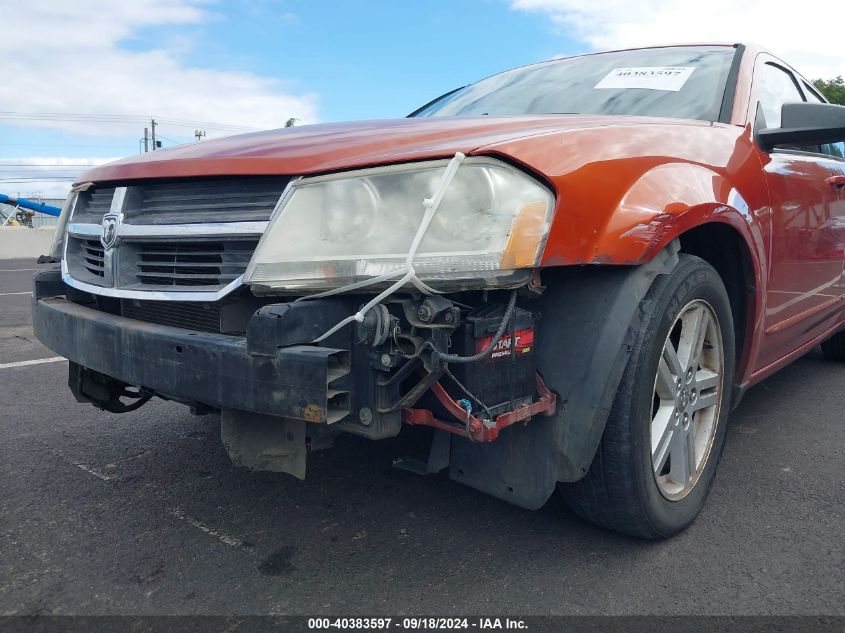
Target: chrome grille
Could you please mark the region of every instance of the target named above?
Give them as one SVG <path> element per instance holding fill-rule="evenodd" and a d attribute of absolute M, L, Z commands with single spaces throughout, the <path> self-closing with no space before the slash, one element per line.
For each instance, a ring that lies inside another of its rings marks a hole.
<path fill-rule="evenodd" d="M 98 239 L 85 239 L 81 245 L 82 249 L 81 255 L 84 267 L 91 273 L 100 277 L 104 276 L 105 263 L 104 262 L 105 253 L 102 245 Z"/>
<path fill-rule="evenodd" d="M 286 177 L 239 177 L 208 180 L 189 180 L 157 181 L 139 184 L 130 188 L 124 213 L 124 221 L 130 224 L 148 224 L 159 225 L 187 223 L 265 221 L 269 219 L 283 191 L 290 179 Z"/>
<path fill-rule="evenodd" d="M 101 223 L 103 215 L 109 211 L 116 188 L 114 187 L 97 187 L 80 193 L 73 214 L 73 221 L 79 223 Z"/>
<path fill-rule="evenodd" d="M 236 286 L 244 273 L 273 211 L 289 181 L 289 177 L 263 176 L 145 181 L 137 181 L 112 187 L 94 187 L 82 193 L 70 224 L 64 264 L 67 283 L 83 289 L 90 285 L 102 288 L 102 294 L 125 298 L 144 299 L 147 293 L 167 293 L 154 299 L 194 301 L 216 300 Z M 116 239 L 110 249 L 103 249 L 99 241 L 105 213 L 114 210 L 115 231 Z"/>
<path fill-rule="evenodd" d="M 105 253 L 103 247 L 98 238 L 69 237 L 67 245 L 67 261 L 70 274 L 75 278 L 96 285 L 107 285 L 107 270 L 105 260 Z"/>
<path fill-rule="evenodd" d="M 173 241 L 127 243 L 123 248 L 134 252 L 133 264 L 134 276 L 139 284 L 158 288 L 191 287 L 224 287 L 243 274 L 258 243 L 258 239 L 246 239 L 242 240 L 198 240 L 189 242 Z"/>

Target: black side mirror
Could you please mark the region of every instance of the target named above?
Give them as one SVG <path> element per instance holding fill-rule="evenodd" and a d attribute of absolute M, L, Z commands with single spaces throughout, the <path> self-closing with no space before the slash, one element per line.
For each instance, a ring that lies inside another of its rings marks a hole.
<path fill-rule="evenodd" d="M 814 145 L 839 142 L 845 140 L 845 106 L 817 103 L 789 103 L 782 105 L 781 128 L 763 128 L 756 133 L 758 142 L 764 150 L 769 151 L 779 145 Z"/>

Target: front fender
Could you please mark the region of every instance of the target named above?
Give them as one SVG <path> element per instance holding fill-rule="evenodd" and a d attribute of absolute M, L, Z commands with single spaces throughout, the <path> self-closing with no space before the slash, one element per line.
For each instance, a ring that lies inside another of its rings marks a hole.
<path fill-rule="evenodd" d="M 708 222 L 726 222 L 742 235 L 756 263 L 763 263 L 768 233 L 769 196 L 760 158 L 748 127 L 667 120 L 659 124 L 630 117 L 611 125 L 563 131 L 538 138 L 522 138 L 482 148 L 475 153 L 492 155 L 512 162 L 541 177 L 556 193 L 557 207 L 539 265 L 546 267 L 589 264 L 636 265 L 645 263 L 670 242 L 690 228 Z"/>
<path fill-rule="evenodd" d="M 686 163 L 667 163 L 652 168 L 635 181 L 596 233 L 592 246 L 591 263 L 639 264 L 649 261 L 673 240 L 694 227 L 713 222 L 728 224 L 740 234 L 748 246 L 755 268 L 759 270 L 765 256 L 763 231 L 747 201 L 725 177 L 707 167 Z"/>

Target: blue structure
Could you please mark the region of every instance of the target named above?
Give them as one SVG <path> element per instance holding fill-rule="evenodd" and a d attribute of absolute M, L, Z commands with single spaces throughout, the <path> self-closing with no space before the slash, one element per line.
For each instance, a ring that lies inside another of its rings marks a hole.
<path fill-rule="evenodd" d="M 61 208 L 23 198 L 18 198 L 14 196 L 10 196 L 5 194 L 0 194 L 0 203 L 4 203 L 12 206 L 16 206 L 21 208 L 38 212 L 55 217 L 59 217 L 61 213 Z"/>

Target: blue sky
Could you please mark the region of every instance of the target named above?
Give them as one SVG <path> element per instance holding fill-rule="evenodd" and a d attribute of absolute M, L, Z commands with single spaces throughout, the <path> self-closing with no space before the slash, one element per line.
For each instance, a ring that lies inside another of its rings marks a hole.
<path fill-rule="evenodd" d="M 383 1 L 365 2 L 271 2 L 231 3 L 225 6 L 224 19 L 202 29 L 192 61 L 232 69 L 247 68 L 259 74 L 296 78 L 296 90 L 319 93 L 321 119 L 327 121 L 372 118 L 400 117 L 443 92 L 507 68 L 562 54 L 586 50 L 585 44 L 571 40 L 545 16 L 514 11 L 502 0 L 462 0 L 423 2 Z"/>
<path fill-rule="evenodd" d="M 209 138 L 254 129 L 280 127 L 288 117 L 297 117 L 301 124 L 354 119 L 400 117 L 439 94 L 504 69 L 557 56 L 604 49 L 685 41 L 767 41 L 809 76 L 831 77 L 845 71 L 845 50 L 817 37 L 818 16 L 836 14 L 840 0 L 804 0 L 801 12 L 760 21 L 759 14 L 767 12 L 767 0 L 709 0 L 705 13 L 699 0 L 431 0 L 427 2 L 321 0 L 0 0 L 0 21 L 5 27 L 0 43 L 0 79 L 12 89 L 0 90 L 0 192 L 61 194 L 83 167 L 139 152 L 138 140 L 150 115 L 159 119 L 158 135 L 164 146 L 193 141 L 194 128 L 205 129 Z"/>
<path fill-rule="evenodd" d="M 313 95 L 319 122 L 357 119 L 401 117 L 440 93 L 507 68 L 589 48 L 583 43 L 571 39 L 544 14 L 514 11 L 504 0 L 468 0 L 416 3 L 395 1 L 337 2 L 294 0 L 231 0 L 203 6 L 207 17 L 195 24 L 155 24 L 135 29 L 130 36 L 116 43 L 121 49 L 141 55 L 152 50 L 167 50 L 184 66 L 238 72 L 280 79 L 279 90 L 296 95 Z M 38 128 L 16 119 L 0 128 L 0 158 L 55 155 L 90 158 L 121 156 L 137 152 L 144 124 L 140 121 L 106 134 L 56 128 Z M 152 111 L 128 108 L 126 103 L 113 103 L 108 109 L 88 108 L 83 100 L 75 99 L 83 112 L 97 114 L 126 113 L 181 118 L 172 100 L 161 100 Z M 193 140 L 193 127 L 162 124 L 157 128 L 165 146 Z M 46 112 L 68 112 L 58 94 L 54 106 L 44 102 Z M 1 110 L 36 112 L 18 106 L 10 99 Z M 211 114 L 198 120 L 216 123 L 234 123 Z M 279 127 L 294 113 L 280 110 L 276 120 Z M 208 133 L 232 133 L 227 129 Z M 156 90 L 154 77 L 149 88 Z"/>

